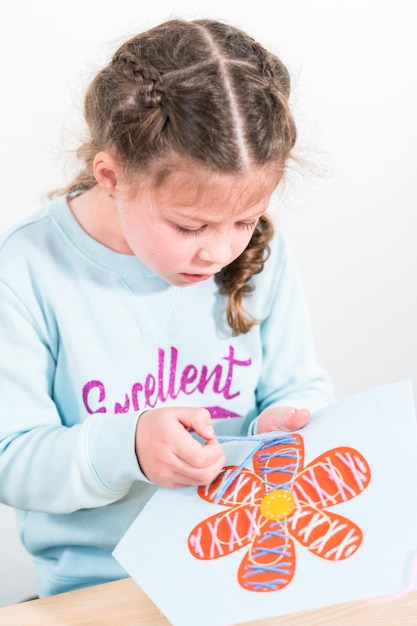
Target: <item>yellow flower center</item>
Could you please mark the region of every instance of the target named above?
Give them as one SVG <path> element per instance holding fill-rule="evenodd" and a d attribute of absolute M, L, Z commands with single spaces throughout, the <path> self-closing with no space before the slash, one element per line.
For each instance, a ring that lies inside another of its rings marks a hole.
<path fill-rule="evenodd" d="M 263 499 L 260 506 L 261 513 L 268 519 L 273 520 L 281 520 L 289 516 L 296 507 L 296 504 L 293 496 L 291 492 L 285 489 L 277 489 L 266 494 Z"/>

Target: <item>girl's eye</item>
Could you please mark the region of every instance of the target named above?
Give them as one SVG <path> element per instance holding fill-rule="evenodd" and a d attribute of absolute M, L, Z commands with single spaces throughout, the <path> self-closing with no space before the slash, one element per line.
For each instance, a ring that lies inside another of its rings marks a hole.
<path fill-rule="evenodd" d="M 181 233 L 184 235 L 192 235 L 197 236 L 202 233 L 205 229 L 206 227 L 205 225 L 197 229 L 189 229 L 182 227 L 178 225 L 175 225 L 176 229 Z"/>
<path fill-rule="evenodd" d="M 202 226 L 197 229 L 188 229 L 177 224 L 174 225 L 177 231 L 184 235 L 191 235 L 197 236 L 203 233 L 206 228 L 206 224 Z M 241 229 L 254 230 L 258 221 L 259 220 L 255 220 L 251 222 L 236 222 L 236 226 Z"/>
<path fill-rule="evenodd" d="M 255 220 L 249 223 L 245 222 L 237 222 L 236 226 L 237 225 L 240 228 L 244 228 L 248 230 L 252 230 L 255 228 L 258 221 L 259 220 Z"/>

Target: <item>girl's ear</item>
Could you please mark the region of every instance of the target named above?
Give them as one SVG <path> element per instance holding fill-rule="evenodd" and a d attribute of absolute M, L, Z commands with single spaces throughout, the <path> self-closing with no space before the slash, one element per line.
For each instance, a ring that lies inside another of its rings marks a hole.
<path fill-rule="evenodd" d="M 93 163 L 93 172 L 99 186 L 105 191 L 107 195 L 111 195 L 115 192 L 117 184 L 121 175 L 121 169 L 119 163 L 112 155 L 104 151 L 100 151 L 95 157 Z"/>

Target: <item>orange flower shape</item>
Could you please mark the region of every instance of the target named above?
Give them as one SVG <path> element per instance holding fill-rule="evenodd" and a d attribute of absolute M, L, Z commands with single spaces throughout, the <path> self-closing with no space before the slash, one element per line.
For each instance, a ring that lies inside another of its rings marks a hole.
<path fill-rule="evenodd" d="M 206 501 L 228 507 L 197 524 L 188 536 L 188 546 L 192 555 L 199 559 L 210 560 L 228 555 L 245 546 L 250 546 L 242 559 L 238 573 L 238 582 L 245 589 L 258 592 L 276 591 L 288 585 L 294 576 L 296 563 L 294 539 L 321 558 L 334 561 L 351 557 L 362 543 L 362 530 L 354 523 L 326 508 L 348 501 L 363 491 L 370 482 L 370 469 L 365 459 L 357 450 L 347 447 L 334 448 L 322 454 L 304 468 L 304 444 L 301 435 L 293 434 L 277 438 L 264 439 L 240 465 L 225 467 L 211 484 L 197 488 L 199 496 Z M 254 472 L 244 467 L 252 457 Z"/>

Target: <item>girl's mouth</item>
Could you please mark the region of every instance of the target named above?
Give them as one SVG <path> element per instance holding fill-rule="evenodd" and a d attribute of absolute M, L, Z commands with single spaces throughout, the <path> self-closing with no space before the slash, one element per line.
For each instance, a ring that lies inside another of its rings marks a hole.
<path fill-rule="evenodd" d="M 206 280 L 210 278 L 212 274 L 193 274 L 181 273 L 181 276 L 186 280 L 190 282 L 198 282 Z"/>

